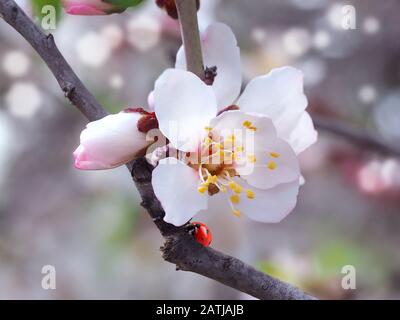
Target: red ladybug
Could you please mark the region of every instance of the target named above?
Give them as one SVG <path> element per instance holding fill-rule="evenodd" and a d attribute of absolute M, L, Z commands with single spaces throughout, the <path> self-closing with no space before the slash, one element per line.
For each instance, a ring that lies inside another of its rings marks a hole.
<path fill-rule="evenodd" d="M 207 247 L 211 244 L 212 240 L 212 235 L 211 231 L 208 226 L 203 223 L 199 222 L 191 222 L 189 226 L 190 231 L 193 235 L 196 241 L 202 245 L 206 247 Z"/>

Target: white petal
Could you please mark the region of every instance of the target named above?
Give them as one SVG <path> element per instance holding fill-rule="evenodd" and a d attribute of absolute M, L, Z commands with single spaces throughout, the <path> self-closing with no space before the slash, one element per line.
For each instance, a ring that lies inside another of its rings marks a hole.
<path fill-rule="evenodd" d="M 272 188 L 280 184 L 295 181 L 293 180 L 299 181 L 300 175 L 300 169 L 298 160 L 295 153 L 288 143 L 280 139 L 269 140 L 266 136 L 267 144 L 256 143 L 254 157 L 255 155 L 255 163 L 249 163 L 248 159 L 249 155 L 247 155 L 247 164 L 243 167 L 239 166 L 235 169 L 240 175 L 240 177 L 246 180 L 251 185 L 258 188 L 265 189 Z"/>
<path fill-rule="evenodd" d="M 212 131 L 214 138 L 219 135 L 225 138 L 233 134 L 235 137 L 233 149 L 244 147 L 244 151 L 236 153 L 239 157 L 235 164 L 237 172 L 252 185 L 258 188 L 271 188 L 279 184 L 290 182 L 299 178 L 300 172 L 298 160 L 295 153 L 287 142 L 278 138 L 273 124 L 270 118 L 263 115 L 251 113 L 246 113 L 236 110 L 225 112 L 212 120 L 210 124 L 214 131 Z M 254 129 L 252 130 L 243 125 L 246 123 Z M 269 170 L 269 165 L 275 166 Z"/>
<path fill-rule="evenodd" d="M 208 194 L 202 194 L 197 191 L 200 181 L 197 172 L 182 162 L 174 158 L 161 159 L 158 166 L 154 170 L 152 174 L 152 183 L 155 194 L 160 201 L 166 213 L 164 220 L 176 226 L 180 226 L 184 224 L 188 221 L 200 211 L 207 208 L 208 202 Z"/>
<path fill-rule="evenodd" d="M 254 153 L 256 141 L 264 145 L 269 139 L 276 139 L 277 135 L 275 128 L 272 122 L 268 117 L 258 114 L 248 113 L 238 110 L 230 110 L 223 113 L 211 120 L 210 124 L 215 139 L 225 139 L 233 134 L 235 135 L 235 141 L 233 147 L 243 146 L 250 152 Z M 245 121 L 251 123 L 256 129 L 255 131 L 247 129 L 244 125 Z"/>
<path fill-rule="evenodd" d="M 203 59 L 206 67 L 217 66 L 217 76 L 212 86 L 216 93 L 219 110 L 234 103 L 240 92 L 242 81 L 241 69 L 240 52 L 236 39 L 232 31 L 226 24 L 220 23 L 212 23 L 201 35 Z M 179 69 L 186 69 L 186 61 L 183 47 L 181 47 L 177 55 L 175 67 Z"/>
<path fill-rule="evenodd" d="M 297 121 L 301 116 L 307 105 L 307 99 L 303 92 L 303 76 L 302 72 L 292 67 L 284 67 L 272 70 L 269 74 L 255 78 L 249 83 L 237 103 L 242 111 L 249 112 L 256 112 L 266 115 L 272 119 L 280 137 L 291 130 L 295 127 Z"/>
<path fill-rule="evenodd" d="M 310 116 L 307 112 L 303 112 L 302 116 L 300 118 L 295 125 L 291 132 L 285 134 L 284 139 L 289 142 L 293 149 L 295 150 L 296 154 L 300 154 L 302 152 L 317 141 L 318 134 L 314 127 L 313 122 Z"/>
<path fill-rule="evenodd" d="M 256 221 L 270 223 L 275 223 L 279 222 L 289 214 L 294 208 L 297 202 L 297 197 L 299 189 L 299 182 L 298 180 L 288 183 L 279 185 L 271 189 L 263 190 L 254 188 L 246 184 L 245 181 L 236 180 L 245 188 L 248 188 L 253 191 L 255 195 L 255 199 L 248 199 L 245 195 L 241 196 L 238 204 L 235 204 L 235 208 L 239 210 L 243 214 Z"/>
<path fill-rule="evenodd" d="M 172 146 L 182 151 L 194 151 L 198 146 L 200 136 L 204 131 L 204 127 L 208 125 L 210 120 L 216 115 L 217 110 L 216 99 L 212 88 L 206 85 L 196 76 L 192 73 L 185 71 L 173 69 L 168 69 L 156 81 L 154 93 L 154 100 L 155 110 L 161 132 L 169 139 Z"/>
<path fill-rule="evenodd" d="M 113 168 L 126 163 L 135 158 L 138 152 L 148 146 L 150 142 L 146 140 L 146 135 L 138 131 L 137 124 L 138 120 L 143 116 L 139 113 L 135 112 L 122 112 L 117 114 L 109 115 L 99 120 L 89 123 L 82 132 L 80 138 L 80 145 L 74 153 L 75 161 L 75 166 L 80 169 L 88 170 Z"/>
<path fill-rule="evenodd" d="M 244 112 L 241 110 L 230 110 L 222 113 L 210 121 L 210 126 L 217 132 L 219 131 L 241 129 L 239 130 L 248 130 L 244 125 L 244 121 L 249 121 L 255 129 L 255 133 L 261 136 L 276 136 L 277 134 L 271 119 L 266 116 L 262 114 L 258 114 L 249 112 Z"/>

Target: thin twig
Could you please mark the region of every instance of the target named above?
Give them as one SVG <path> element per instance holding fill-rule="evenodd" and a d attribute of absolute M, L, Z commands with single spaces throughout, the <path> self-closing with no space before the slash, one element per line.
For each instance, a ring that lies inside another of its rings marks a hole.
<path fill-rule="evenodd" d="M 313 115 L 313 121 L 317 129 L 325 131 L 333 134 L 340 137 L 349 142 L 357 146 L 371 150 L 389 156 L 400 157 L 400 148 L 389 144 L 385 142 L 379 137 L 368 132 L 364 130 L 358 129 L 349 125 L 345 123 L 341 120 L 336 120 L 329 118 L 325 116 Z"/>
<path fill-rule="evenodd" d="M 204 78 L 204 69 L 198 24 L 197 15 L 196 0 L 175 0 L 176 4 L 181 28 L 181 32 L 185 53 L 187 69 L 188 71 L 192 72 L 202 79 Z"/>
<path fill-rule="evenodd" d="M 133 179 L 142 198 L 142 204 L 150 214 L 166 241 L 162 249 L 164 258 L 168 261 L 176 264 L 179 269 L 194 272 L 215 280 L 260 299 L 313 299 L 313 297 L 290 285 L 258 271 L 241 261 L 209 248 L 203 247 L 192 239 L 183 228 L 178 228 L 163 221 L 164 212 L 160 203 L 155 196 L 151 183 L 152 167 L 142 158 L 128 164 Z M 51 35 L 47 36 L 32 22 L 13 0 L 0 0 L 0 16 L 29 42 L 47 64 L 71 103 L 77 107 L 89 120 L 96 120 L 106 115 L 107 113 L 85 87 L 70 67 L 57 48 Z"/>

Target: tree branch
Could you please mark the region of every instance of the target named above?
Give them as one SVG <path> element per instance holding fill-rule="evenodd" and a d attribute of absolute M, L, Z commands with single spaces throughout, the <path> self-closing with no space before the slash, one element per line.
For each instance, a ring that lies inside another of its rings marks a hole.
<path fill-rule="evenodd" d="M 175 263 L 180 270 L 189 271 L 196 273 L 215 280 L 226 285 L 261 299 L 270 300 L 314 300 L 315 298 L 307 294 L 295 287 L 276 279 L 257 270 L 245 263 L 233 257 L 226 255 L 211 248 L 205 248 L 192 240 L 189 234 L 185 232 L 168 237 L 162 250 L 164 260 Z"/>
<path fill-rule="evenodd" d="M 352 127 L 340 120 L 335 120 L 328 118 L 325 116 L 313 115 L 312 117 L 316 128 L 331 133 L 344 139 L 358 146 L 369 149 L 373 151 L 378 152 L 385 155 L 390 156 L 400 157 L 400 148 L 390 145 L 379 138 L 371 134 L 364 130 L 362 130 Z"/>
<path fill-rule="evenodd" d="M 260 299 L 313 299 L 313 297 L 290 285 L 267 275 L 257 270 L 237 259 L 226 255 L 210 248 L 206 248 L 197 243 L 182 227 L 176 227 L 163 221 L 164 212 L 160 203 L 154 193 L 151 183 L 152 168 L 143 157 L 127 165 L 142 199 L 142 205 L 150 214 L 166 241 L 162 249 L 164 259 L 176 265 L 178 269 L 194 272 L 215 280 Z M 43 59 L 49 67 L 69 101 L 74 105 L 91 121 L 101 118 L 107 114 L 106 112 L 82 83 L 68 64 L 57 48 L 51 35 L 45 35 L 18 6 L 13 0 L 0 0 L 0 14 L 2 18 L 25 38 Z M 185 2 L 192 2 L 187 0 L 182 0 L 181 5 Z"/>
<path fill-rule="evenodd" d="M 85 87 L 61 54 L 55 44 L 53 36 L 44 34 L 25 14 L 13 1 L 8 1 L 0 0 L 0 13 L 2 18 L 24 37 L 42 58 L 56 78 L 66 97 L 91 121 L 104 117 L 107 113 L 101 106 L 90 92 Z"/>

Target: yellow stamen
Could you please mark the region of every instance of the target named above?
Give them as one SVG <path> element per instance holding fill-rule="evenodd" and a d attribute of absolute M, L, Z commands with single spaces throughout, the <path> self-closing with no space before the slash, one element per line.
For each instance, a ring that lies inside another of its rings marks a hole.
<path fill-rule="evenodd" d="M 214 184 L 217 182 L 218 177 L 216 175 L 213 175 L 212 177 L 211 175 L 210 182 Z"/>
<path fill-rule="evenodd" d="M 210 176 L 212 175 L 208 176 L 204 184 L 208 185 L 211 184 L 215 184 L 217 181 L 218 177 L 215 175 Z"/>
<path fill-rule="evenodd" d="M 276 152 L 270 152 L 270 156 L 274 158 L 279 158 L 280 156 L 280 154 Z"/>
<path fill-rule="evenodd" d="M 203 194 L 208 190 L 208 186 L 204 184 L 200 185 L 198 188 L 198 192 Z"/>
<path fill-rule="evenodd" d="M 246 194 L 249 199 L 253 199 L 255 198 L 255 194 L 252 190 L 248 189 L 246 190 Z"/>
<path fill-rule="evenodd" d="M 227 190 L 225 186 L 221 186 L 220 188 L 221 192 L 225 193 Z"/>
<path fill-rule="evenodd" d="M 234 195 L 230 197 L 230 201 L 234 204 L 235 204 L 239 203 L 240 199 L 239 195 L 235 195 L 237 194 Z"/>
<path fill-rule="evenodd" d="M 236 183 L 233 181 L 231 181 L 231 183 L 230 181 L 228 185 L 230 189 L 234 190 L 236 187 Z"/>
<path fill-rule="evenodd" d="M 208 126 L 207 125 L 204 129 L 209 132 L 212 131 L 213 128 Z"/>
<path fill-rule="evenodd" d="M 257 129 L 256 127 L 251 124 L 253 123 L 247 120 L 243 122 L 243 126 L 250 130 L 256 131 Z"/>
<path fill-rule="evenodd" d="M 241 193 L 243 188 L 242 187 L 241 185 L 237 184 L 236 184 L 235 188 L 232 190 L 236 193 L 239 194 Z"/>
<path fill-rule="evenodd" d="M 251 127 L 252 125 L 252 123 L 250 121 L 246 120 L 243 122 L 243 126 L 247 128 Z"/>
<path fill-rule="evenodd" d="M 238 146 L 235 148 L 236 152 L 243 152 L 244 151 L 244 147 L 242 146 Z"/>
<path fill-rule="evenodd" d="M 248 156 L 248 161 L 251 163 L 256 163 L 256 156 L 251 154 L 249 155 Z"/>
<path fill-rule="evenodd" d="M 267 169 L 273 170 L 275 169 L 277 165 L 276 164 L 274 161 L 269 161 L 267 167 L 269 168 Z"/>
<path fill-rule="evenodd" d="M 235 216 L 237 217 L 241 217 L 241 214 L 240 210 L 234 209 L 232 211 Z"/>

